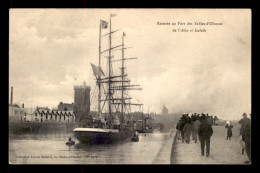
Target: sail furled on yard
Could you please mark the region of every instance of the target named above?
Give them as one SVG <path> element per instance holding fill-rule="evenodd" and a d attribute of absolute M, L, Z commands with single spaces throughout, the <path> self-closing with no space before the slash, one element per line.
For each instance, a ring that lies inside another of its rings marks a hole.
<path fill-rule="evenodd" d="M 97 66 L 91 63 L 93 74 L 96 76 L 105 76 L 105 75 L 101 67 L 99 66 Z"/>

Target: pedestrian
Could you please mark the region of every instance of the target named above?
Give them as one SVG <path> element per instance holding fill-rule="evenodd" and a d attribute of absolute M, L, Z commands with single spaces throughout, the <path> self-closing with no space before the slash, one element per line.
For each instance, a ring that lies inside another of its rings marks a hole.
<path fill-rule="evenodd" d="M 213 133 L 213 131 L 211 123 L 207 120 L 206 116 L 203 116 L 201 117 L 202 121 L 199 127 L 198 131 L 199 137 L 200 135 L 201 149 L 201 155 L 204 156 L 205 145 L 206 143 L 206 156 L 208 157 L 210 153 L 210 139 Z"/>
<path fill-rule="evenodd" d="M 218 125 L 218 121 L 217 123 L 218 120 L 217 116 L 214 116 L 214 125 Z"/>
<path fill-rule="evenodd" d="M 210 116 L 211 123 L 213 126 L 214 119 L 213 121 L 213 116 Z"/>
<path fill-rule="evenodd" d="M 182 123 L 181 119 L 180 119 L 176 126 L 177 134 L 177 140 L 181 140 L 181 128 L 180 127 Z"/>
<path fill-rule="evenodd" d="M 245 146 L 246 152 L 250 162 L 251 162 L 251 119 L 247 118 L 247 116 L 245 112 L 243 115 L 244 119 L 243 117 L 242 122 L 241 120 L 238 122 L 241 122 L 241 130 L 242 139 L 245 143 Z M 251 113 L 250 116 L 251 118 Z"/>
<path fill-rule="evenodd" d="M 231 125 L 230 121 L 227 121 L 225 128 L 227 128 L 227 138 L 225 139 L 229 140 L 227 139 L 231 140 L 232 135 L 232 131 L 233 125 Z"/>
<path fill-rule="evenodd" d="M 197 117 L 196 119 L 193 123 L 192 130 L 192 136 L 195 142 L 196 144 L 197 142 L 198 130 L 201 123 L 198 119 Z"/>
<path fill-rule="evenodd" d="M 246 125 L 249 121 L 249 117 L 248 119 L 246 112 L 245 114 L 244 112 L 242 116 L 244 117 L 238 122 L 241 124 L 240 133 L 241 136 L 242 134 L 242 130 L 243 132 Z M 243 139 L 243 136 L 242 137 Z"/>
<path fill-rule="evenodd" d="M 190 122 L 191 128 L 191 132 L 192 140 L 194 140 L 193 129 L 193 125 L 195 121 L 194 117 L 191 117 L 191 124 Z"/>
<path fill-rule="evenodd" d="M 248 118 L 246 113 L 243 113 L 243 118 L 238 122 L 241 124 L 240 133 L 240 137 L 242 137 L 242 141 L 243 140 L 245 144 L 245 148 L 249 159 L 251 162 L 251 152 L 250 148 L 251 144 L 251 121 L 249 121 L 249 118 Z M 243 150 L 242 148 L 242 152 L 243 154 Z"/>
<path fill-rule="evenodd" d="M 185 142 L 189 144 L 190 140 L 190 138 L 192 130 L 192 125 L 189 123 L 191 123 L 190 119 L 188 119 L 183 129 L 184 131 L 184 136 Z"/>
<path fill-rule="evenodd" d="M 180 129 L 181 133 L 182 144 L 183 142 L 184 144 L 184 130 L 183 130 L 186 122 L 185 119 L 184 115 L 181 119 Z"/>

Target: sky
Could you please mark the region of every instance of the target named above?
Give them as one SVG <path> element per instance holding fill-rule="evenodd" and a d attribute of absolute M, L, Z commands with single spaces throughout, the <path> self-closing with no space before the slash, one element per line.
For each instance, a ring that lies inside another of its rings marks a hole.
<path fill-rule="evenodd" d="M 91 88 L 91 96 L 95 99 L 95 80 L 91 68 L 90 63 L 98 65 L 99 20 L 109 21 L 110 14 L 117 14 L 112 19 L 112 30 L 121 29 L 113 35 L 112 46 L 121 45 L 122 32 L 126 33 L 124 46 L 133 48 L 125 50 L 125 58 L 137 57 L 139 59 L 126 62 L 128 76 L 133 84 L 139 84 L 142 88 L 141 92 L 133 94 L 144 104 L 143 111 L 160 113 L 164 104 L 168 108 L 170 113 L 208 113 L 224 119 L 234 120 L 242 118 L 242 112 L 251 113 L 251 11 L 247 9 L 10 9 L 9 32 L 9 89 L 12 85 L 14 89 L 14 102 L 20 104 L 24 103 L 25 107 L 46 106 L 50 108 L 56 108 L 60 102 L 70 103 L 74 101 L 73 85 L 80 85 L 85 81 Z M 173 32 L 172 29 L 206 29 L 206 32 Z M 222 25 L 194 25 L 194 22 L 205 22 L 222 23 Z M 108 47 L 108 38 L 104 36 L 101 45 L 103 51 Z M 191 22 L 193 26 L 178 25 L 178 21 L 184 23 Z M 175 23 L 177 25 L 158 25 L 158 23 Z M 102 56 L 102 65 L 106 64 L 106 58 Z M 102 34 L 108 33 L 109 29 L 102 29 Z M 96 107 L 94 101 L 91 105 L 93 111 Z M 120 53 L 115 53 L 114 58 L 120 57 Z"/>

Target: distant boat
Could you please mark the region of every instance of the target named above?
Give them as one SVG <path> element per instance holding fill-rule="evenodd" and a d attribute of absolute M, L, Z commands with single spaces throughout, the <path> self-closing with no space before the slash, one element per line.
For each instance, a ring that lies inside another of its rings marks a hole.
<path fill-rule="evenodd" d="M 94 144 L 109 143 L 113 143 L 119 141 L 125 140 L 131 137 L 133 137 L 136 131 L 135 122 L 134 124 L 133 117 L 131 120 L 131 112 L 126 112 L 129 111 L 131 106 L 139 106 L 139 108 L 142 108 L 143 103 L 133 103 L 129 102 L 134 98 L 129 97 L 127 92 L 131 90 L 141 90 L 138 85 L 130 85 L 130 80 L 127 78 L 125 62 L 127 60 L 138 59 L 136 58 L 124 58 L 124 52 L 126 48 L 124 46 L 124 37 L 126 36 L 124 32 L 122 34 L 122 44 L 112 47 L 111 42 L 111 35 L 119 30 L 111 31 L 111 15 L 110 17 L 110 25 L 108 34 L 101 35 L 101 31 L 109 26 L 107 21 L 100 20 L 99 35 L 99 64 L 98 66 L 91 64 L 94 76 L 96 77 L 96 83 L 98 87 L 98 121 L 102 123 L 102 125 L 98 127 L 92 126 L 75 128 L 73 131 L 76 138 L 82 143 Z M 109 35 L 109 47 L 107 50 L 101 51 L 101 37 Z M 105 74 L 101 65 L 101 55 L 104 53 L 108 53 L 108 56 L 106 56 L 108 62 L 106 67 L 108 72 Z M 117 61 L 121 61 L 121 67 L 120 73 L 116 73 L 116 69 L 111 65 Z M 113 51 L 120 50 L 122 51 L 122 55 L 120 59 L 115 59 Z M 108 107 L 108 112 L 106 112 L 102 109 L 106 106 Z M 100 107 L 102 102 L 102 108 Z"/>
<path fill-rule="evenodd" d="M 145 117 L 147 118 L 143 118 L 143 120 L 139 120 L 138 122 L 138 126 L 137 131 L 139 133 L 153 133 L 154 129 L 150 123 L 149 126 L 147 122 L 152 120 L 152 118 L 150 117 Z"/>

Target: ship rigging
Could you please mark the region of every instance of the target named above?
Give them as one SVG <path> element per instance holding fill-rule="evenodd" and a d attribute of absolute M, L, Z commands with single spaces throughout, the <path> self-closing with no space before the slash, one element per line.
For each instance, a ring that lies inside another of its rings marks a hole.
<path fill-rule="evenodd" d="M 99 51 L 98 66 L 91 63 L 91 65 L 98 89 L 98 119 L 106 119 L 106 125 L 101 128 L 89 129 L 91 128 L 78 128 L 74 129 L 74 134 L 80 141 L 84 142 L 99 143 L 103 143 L 112 142 L 118 140 L 122 140 L 128 137 L 132 137 L 136 130 L 134 125 L 133 118 L 129 119 L 129 115 L 127 116 L 126 110 L 131 110 L 131 106 L 138 106 L 142 110 L 143 104 L 139 102 L 135 103 L 132 102 L 133 97 L 129 96 L 128 91 L 137 90 L 143 89 L 138 85 L 132 85 L 130 80 L 128 79 L 128 75 L 126 72 L 126 68 L 125 61 L 137 59 L 136 57 L 130 58 L 125 58 L 125 50 L 130 47 L 125 47 L 124 39 L 126 35 L 124 31 L 122 34 L 122 43 L 116 46 L 112 46 L 112 34 L 113 34 L 119 31 L 119 29 L 112 31 L 112 27 L 111 18 L 115 15 L 110 15 L 109 23 L 100 19 L 99 32 Z M 108 35 L 108 48 L 102 51 L 102 38 Z M 121 62 L 120 66 L 121 66 L 119 73 L 117 75 L 115 69 L 113 69 L 113 62 Z M 121 58 L 117 59 L 114 59 L 114 52 L 121 50 Z M 102 57 L 107 58 L 107 67 L 101 66 Z M 109 32 L 103 35 L 102 34 L 102 30 L 108 28 L 109 24 Z M 107 106 L 108 112 L 104 112 L 105 105 Z M 106 75 L 103 69 L 106 68 L 107 72 Z M 118 120 L 119 122 L 115 121 Z"/>

